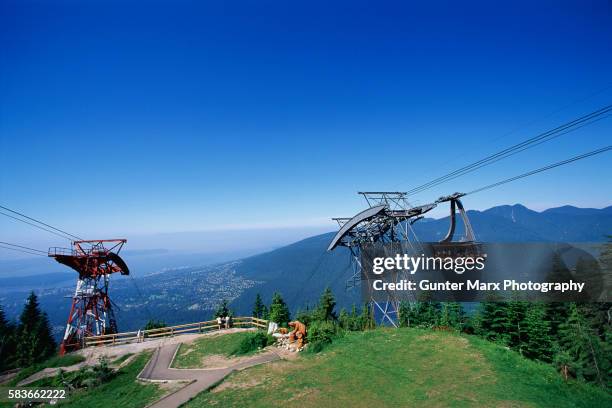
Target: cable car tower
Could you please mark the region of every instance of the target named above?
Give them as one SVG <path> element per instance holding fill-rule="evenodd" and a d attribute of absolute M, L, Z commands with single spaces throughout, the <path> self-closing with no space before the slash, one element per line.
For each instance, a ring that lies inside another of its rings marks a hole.
<path fill-rule="evenodd" d="M 117 325 L 111 301 L 108 294 L 110 277 L 114 272 L 129 276 L 129 270 L 126 264 L 118 254 L 123 246 L 128 240 L 124 239 L 112 239 L 110 240 L 89 240 L 73 241 L 72 249 L 55 247 L 49 249 L 48 256 L 53 257 L 56 261 L 73 269 L 78 273 L 78 278 L 67 323 L 65 333 L 60 348 L 60 354 L 83 348 L 85 337 L 116 333 Z"/>
<path fill-rule="evenodd" d="M 347 289 L 358 286 L 365 280 L 369 280 L 368 274 L 362 270 L 361 255 L 365 247 L 377 243 L 390 244 L 391 250 L 398 252 L 408 248 L 419 254 L 425 249 L 411 226 L 439 204 L 448 202 L 450 206 L 450 225 L 446 236 L 439 242 L 426 244 L 433 250 L 433 254 L 440 257 L 477 256 L 482 253 L 481 244 L 477 242 L 466 212 L 460 200 L 465 194 L 457 193 L 442 197 L 433 203 L 412 207 L 407 199 L 407 192 L 359 192 L 365 199 L 369 208 L 350 218 L 332 218 L 339 223 L 339 229 L 326 250 L 331 251 L 340 246 L 348 247 L 351 256 L 352 274 L 347 283 Z M 382 299 L 372 296 L 367 300 L 374 314 L 380 316 L 381 323 L 397 327 L 400 300 L 394 291 L 386 291 Z M 457 208 L 462 219 L 464 228 L 464 236 L 455 241 Z M 410 278 L 406 271 L 396 273 L 392 279 L 396 282 Z M 409 299 L 412 303 L 417 299 Z"/>
<path fill-rule="evenodd" d="M 360 285 L 362 281 L 367 279 L 366 274 L 362 271 L 361 256 L 363 247 L 371 243 L 398 243 L 398 248 L 403 242 L 415 249 L 420 249 L 420 244 L 412 227 L 413 223 L 437 205 L 433 204 L 412 207 L 407 200 L 407 192 L 359 192 L 370 207 L 351 218 L 333 218 L 338 222 L 340 229 L 331 242 L 327 250 L 331 251 L 340 246 L 348 247 L 351 256 L 352 274 L 345 286 L 349 289 Z M 394 293 L 387 290 L 384 301 L 377 300 L 372 296 L 368 301 L 375 315 L 379 315 L 383 324 L 387 322 L 393 326 L 397 326 L 397 321 L 400 301 Z M 407 277 L 398 275 L 397 280 L 405 279 Z"/>

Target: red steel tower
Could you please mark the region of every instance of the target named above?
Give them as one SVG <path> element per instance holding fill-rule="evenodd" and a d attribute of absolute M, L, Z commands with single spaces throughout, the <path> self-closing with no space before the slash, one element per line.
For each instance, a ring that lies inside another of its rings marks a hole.
<path fill-rule="evenodd" d="M 48 255 L 58 262 L 75 270 L 79 275 L 64 336 L 60 348 L 60 354 L 82 348 L 85 337 L 116 333 L 117 327 L 111 301 L 108 294 L 110 276 L 114 273 L 129 274 L 129 270 L 126 264 L 118 254 L 123 246 L 128 241 L 125 239 L 113 239 L 109 240 L 96 240 L 74 241 L 72 249 L 62 248 L 50 248 Z"/>

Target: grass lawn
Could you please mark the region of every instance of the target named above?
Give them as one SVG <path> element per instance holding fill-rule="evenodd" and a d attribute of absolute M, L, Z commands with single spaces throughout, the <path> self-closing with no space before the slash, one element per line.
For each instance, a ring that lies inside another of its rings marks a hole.
<path fill-rule="evenodd" d="M 375 406 L 476 407 L 496 406 L 507 407 L 593 407 L 612 406 L 612 396 L 604 391 L 593 386 L 572 381 L 566 384 L 551 366 L 527 360 L 514 352 L 476 337 L 414 329 L 379 329 L 374 331 L 350 333 L 337 341 L 318 355 L 302 354 L 294 361 L 281 361 L 255 367 L 236 373 L 210 392 L 203 392 L 185 406 L 192 408 L 213 405 L 225 407 L 240 406 L 259 407 L 282 406 L 295 403 L 303 407 L 336 406 L 367 407 Z"/>
<path fill-rule="evenodd" d="M 203 358 L 212 355 L 221 355 L 229 357 L 238 347 L 241 341 L 254 332 L 249 331 L 247 332 L 240 332 L 228 334 L 223 334 L 203 337 L 189 344 L 181 344 L 173 363 L 172 368 L 203 368 L 201 364 Z"/>

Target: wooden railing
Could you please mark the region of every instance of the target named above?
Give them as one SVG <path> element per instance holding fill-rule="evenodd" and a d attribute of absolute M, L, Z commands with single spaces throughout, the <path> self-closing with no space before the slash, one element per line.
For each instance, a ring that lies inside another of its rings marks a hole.
<path fill-rule="evenodd" d="M 142 342 L 152 339 L 190 333 L 202 333 L 214 331 L 219 331 L 219 326 L 215 320 L 206 321 L 146 330 L 127 332 L 97 336 L 84 337 L 84 347 L 108 345 L 115 345 Z M 232 319 L 232 327 L 257 328 L 266 329 L 269 321 L 253 317 L 236 317 Z"/>

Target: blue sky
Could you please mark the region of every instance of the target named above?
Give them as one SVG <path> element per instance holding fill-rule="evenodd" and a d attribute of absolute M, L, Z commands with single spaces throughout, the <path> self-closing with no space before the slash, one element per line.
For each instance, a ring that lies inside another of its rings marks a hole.
<path fill-rule="evenodd" d="M 418 5 L 401 2 L 154 2 L 2 1 L 0 7 L 0 203 L 84 236 L 125 236 L 184 231 L 259 229 L 332 229 L 328 217 L 351 215 L 363 207 L 356 190 L 406 190 L 450 170 L 612 102 L 612 7 L 609 2 L 483 3 Z M 607 154 L 468 198 L 464 204 L 475 209 L 520 202 L 537 210 L 567 204 L 592 208 L 610 205 L 612 162 Z M 449 192 L 467 190 L 611 143 L 612 117 L 598 123 L 415 197 L 415 202 L 427 202 Z M 0 219 L 0 238 L 27 244 L 43 240 L 42 233 L 4 218 Z"/>

